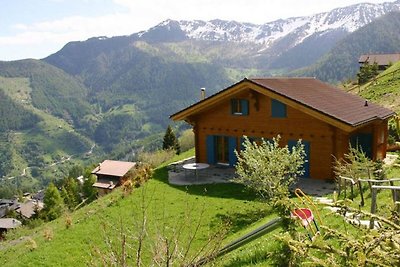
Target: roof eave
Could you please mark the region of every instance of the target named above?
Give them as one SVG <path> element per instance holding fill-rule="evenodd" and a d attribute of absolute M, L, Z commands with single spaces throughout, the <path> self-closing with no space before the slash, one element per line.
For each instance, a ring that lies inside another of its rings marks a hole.
<path fill-rule="evenodd" d="M 351 126 L 356 127 L 358 127 L 364 125 L 373 121 L 379 120 L 383 121 L 388 119 L 396 115 L 396 113 L 394 112 L 391 113 L 386 115 L 387 116 L 377 117 L 377 116 L 370 118 L 366 120 L 361 121 L 351 124 Z"/>
<path fill-rule="evenodd" d="M 208 107 L 209 105 L 214 103 L 214 102 L 218 101 L 219 97 L 217 96 L 222 96 L 223 98 L 224 94 L 226 94 L 228 90 L 246 82 L 251 82 L 249 79 L 245 78 L 240 81 L 216 93 L 186 108 L 171 115 L 170 114 L 170 119 L 177 121 L 184 120 L 188 117 L 199 111 L 201 111 Z"/>

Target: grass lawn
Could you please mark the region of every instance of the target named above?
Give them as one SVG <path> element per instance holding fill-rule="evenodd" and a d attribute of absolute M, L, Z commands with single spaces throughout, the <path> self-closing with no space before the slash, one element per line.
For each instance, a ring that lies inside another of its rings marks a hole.
<path fill-rule="evenodd" d="M 134 190 L 131 195 L 125 196 L 118 190 L 68 215 L 33 229 L 22 228 L 8 235 L 8 241 L 0 243 L 0 266 L 84 266 L 92 263 L 97 266 L 101 264 L 100 256 L 110 257 L 111 248 L 121 251 L 121 229 L 126 236 L 128 264 L 135 265 L 136 239 L 138 237 L 142 215 L 142 206 L 146 205 L 147 228 L 144 245 L 143 264 L 148 266 L 152 256 L 150 251 L 155 249 L 155 240 L 161 236 L 168 237 L 170 242 L 179 232 L 180 248 L 185 248 L 191 233 L 197 232 L 189 253 L 193 258 L 214 233 L 227 229 L 227 233 L 222 243 L 224 245 L 258 227 L 276 217 L 266 203 L 260 202 L 255 195 L 245 190 L 242 186 L 234 184 L 201 185 L 191 186 L 174 186 L 168 184 L 167 168 L 165 164 L 155 170 L 153 178 L 140 188 Z M 277 266 L 276 259 L 287 257 L 280 242 L 273 237 L 283 232 L 282 227 L 273 231 L 218 259 L 210 265 L 227 267 L 242 266 Z M 339 230 L 355 237 L 362 236 L 364 231 L 345 222 L 342 217 L 325 209 L 319 204 L 323 224 L 333 229 Z M 378 193 L 378 212 L 386 215 L 390 207 L 391 196 L 389 191 Z M 191 156 L 194 151 L 188 151 L 173 160 L 177 160 Z M 306 232 L 302 227 L 298 227 L 298 233 L 306 241 Z M 366 205 L 363 209 L 369 211 L 370 205 L 369 193 L 366 193 Z M 321 242 L 336 246 L 336 241 L 321 238 Z M 358 207 L 359 196 L 355 196 L 352 207 Z M 71 227 L 67 228 L 67 219 L 72 221 Z M 107 240 L 113 242 L 112 247 L 106 244 Z M 395 175 L 397 170 L 391 170 Z"/>
<path fill-rule="evenodd" d="M 164 165 L 156 170 L 152 179 L 139 189 L 134 190 L 132 194 L 124 197 L 121 191 L 116 191 L 71 214 L 33 229 L 23 228 L 9 234 L 7 241 L 0 244 L 0 266 L 84 266 L 97 257 L 90 256 L 92 251 L 99 250 L 102 254 L 110 252 L 106 244 L 107 236 L 117 243 L 121 224 L 127 236 L 127 241 L 134 245 L 134 239 L 141 216 L 141 205 L 145 203 L 147 207 L 148 232 L 149 240 L 156 237 L 160 232 L 168 237 L 177 229 L 182 232 L 181 237 L 188 236 L 200 220 L 199 229 L 192 247 L 192 254 L 204 245 L 210 235 L 229 225 L 228 240 L 230 235 L 237 234 L 258 226 L 260 220 L 267 221 L 271 212 L 266 204 L 258 201 L 254 195 L 246 191 L 242 186 L 233 184 L 219 184 L 215 185 L 179 187 L 169 185 L 167 181 L 167 169 Z M 67 229 L 67 218 L 72 220 L 72 226 Z M 144 258 L 145 262 L 149 260 L 150 253 L 145 253 Z M 179 157 L 183 158 L 189 156 L 192 151 Z M 135 257 L 130 257 L 127 261 L 133 263 Z M 130 255 L 134 255 L 135 251 L 132 247 Z M 146 248 L 150 247 L 152 243 L 146 243 Z"/>

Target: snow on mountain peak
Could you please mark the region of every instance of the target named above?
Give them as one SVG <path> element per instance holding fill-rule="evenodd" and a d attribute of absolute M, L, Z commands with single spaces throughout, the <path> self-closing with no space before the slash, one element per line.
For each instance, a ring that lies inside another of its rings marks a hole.
<path fill-rule="evenodd" d="M 300 43 L 306 38 L 315 34 L 323 34 L 330 31 L 339 30 L 352 32 L 365 25 L 377 18 L 389 12 L 400 10 L 400 0 L 394 2 L 388 2 L 379 4 L 363 3 L 334 9 L 331 11 L 303 17 L 296 17 L 278 20 L 259 25 L 248 23 L 244 23 L 233 21 L 216 20 L 206 21 L 197 20 L 189 21 L 182 20 L 182 21 L 167 20 L 152 28 L 145 32 L 139 33 L 139 36 L 158 28 L 163 28 L 170 31 L 179 29 L 186 38 L 199 40 L 214 41 L 221 41 L 242 42 L 260 44 L 266 48 L 272 45 L 276 41 L 289 36 L 292 40 L 291 48 Z"/>

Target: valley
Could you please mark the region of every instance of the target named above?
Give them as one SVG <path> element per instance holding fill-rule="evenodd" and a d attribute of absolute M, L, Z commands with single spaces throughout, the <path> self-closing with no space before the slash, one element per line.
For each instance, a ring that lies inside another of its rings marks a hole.
<path fill-rule="evenodd" d="M 245 77 L 292 76 L 314 76 L 322 80 L 336 85 L 354 79 L 358 69 L 357 59 L 360 54 L 371 51 L 380 53 L 400 51 L 400 42 L 397 38 L 400 27 L 400 17 L 399 13 L 400 1 L 380 4 L 358 4 L 304 17 L 298 17 L 269 22 L 262 25 L 221 20 L 201 21 L 167 20 L 147 30 L 126 36 L 106 37 L 94 37 L 85 41 L 69 42 L 59 51 L 41 60 L 30 59 L 7 62 L 0 62 L 0 94 L 4 94 L 3 115 L 0 121 L 0 177 L 17 177 L 2 183 L 2 187 L 10 187 L 14 190 L 0 190 L 0 196 L 9 195 L 18 188 L 23 191 L 37 190 L 46 185 L 50 180 L 62 178 L 74 164 L 91 165 L 105 157 L 134 160 L 140 150 L 158 150 L 161 145 L 161 135 L 171 121 L 167 118 L 175 112 L 198 101 L 200 97 L 200 88 L 205 87 L 207 97 Z M 387 99 L 363 93 L 365 97 L 386 105 Z M 178 134 L 189 127 L 179 123 L 173 125 Z M 51 165 L 64 160 L 63 164 Z M 86 154 L 95 145 L 92 153 Z"/>
<path fill-rule="evenodd" d="M 356 4 L 258 23 L 234 20 L 221 9 L 212 10 L 221 3 L 204 1 L 208 13 L 225 16 L 212 18 L 190 14 L 185 1 L 152 2 L 149 10 L 138 8 L 144 1 L 102 1 L 98 3 L 44 0 L 36 12 L 31 2 L 16 5 L 19 14 L 4 18 L 5 22 L 21 16 L 21 23 L 10 26 L 17 30 L 17 42 L 29 42 L 32 51 L 42 43 L 65 38 L 61 45 L 40 57 L 0 62 L 0 266 L 304 266 L 398 266 L 400 262 L 399 190 L 400 186 L 400 61 L 366 65 L 372 54 L 396 54 L 400 60 L 400 0 Z M 125 35 L 104 35 L 97 29 L 116 27 L 138 29 Z M 249 20 L 256 16 L 256 2 L 245 3 L 241 11 Z M 160 18 L 150 27 L 140 29 L 141 19 L 151 21 L 153 13 Z M 296 1 L 285 7 L 280 0 L 279 9 L 291 9 L 299 2 L 308 8 L 308 2 Z M 273 9 L 273 3 L 267 2 L 261 10 L 266 17 Z M 160 16 L 175 4 L 172 18 Z M 78 32 L 83 35 L 87 29 L 91 37 L 69 38 Z M 0 35 L 0 47 L 11 40 Z M 57 6 L 51 18 L 43 16 Z M 27 21 L 33 16 L 41 17 L 35 23 Z M 317 0 L 315 7 L 328 3 Z M 102 9 L 100 15 L 94 12 L 99 5 Z M 94 17 L 95 24 L 85 28 Z"/>

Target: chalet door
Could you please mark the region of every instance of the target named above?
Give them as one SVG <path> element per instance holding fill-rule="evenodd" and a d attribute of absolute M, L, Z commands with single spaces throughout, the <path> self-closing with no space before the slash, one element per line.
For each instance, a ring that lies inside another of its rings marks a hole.
<path fill-rule="evenodd" d="M 309 178 L 310 176 L 310 143 L 311 142 L 302 140 L 302 144 L 304 145 L 305 157 L 305 161 L 303 165 L 304 173 L 301 177 L 304 178 Z M 290 140 L 289 139 L 288 144 L 289 149 L 293 147 L 297 144 L 297 140 Z"/>
<path fill-rule="evenodd" d="M 217 155 L 216 153 L 217 159 L 217 163 L 229 164 L 229 138 L 226 136 L 217 136 L 216 139 L 216 149 Z"/>
<path fill-rule="evenodd" d="M 236 137 L 229 136 L 225 136 L 209 135 L 206 140 L 207 152 L 207 162 L 210 164 L 222 163 L 223 164 L 228 164 L 233 167 L 237 162 L 237 158 L 235 153 L 237 141 Z"/>

